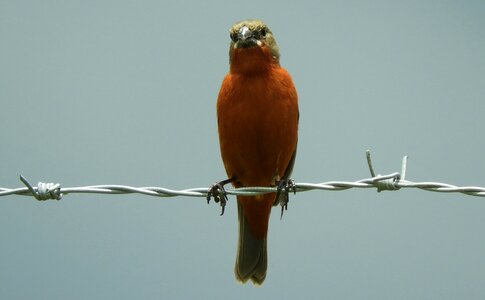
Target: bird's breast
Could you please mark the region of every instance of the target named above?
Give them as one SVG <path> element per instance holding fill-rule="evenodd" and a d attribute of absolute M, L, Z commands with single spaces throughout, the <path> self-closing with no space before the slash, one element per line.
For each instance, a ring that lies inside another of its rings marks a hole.
<path fill-rule="evenodd" d="M 296 146 L 298 115 L 297 101 L 293 86 L 289 87 L 279 78 L 273 74 L 265 74 L 249 76 L 230 74 L 225 79 L 218 98 L 218 125 L 222 158 L 229 176 L 235 176 L 240 181 L 242 186 L 259 185 L 269 185 L 274 184 L 274 179 L 283 173 Z"/>

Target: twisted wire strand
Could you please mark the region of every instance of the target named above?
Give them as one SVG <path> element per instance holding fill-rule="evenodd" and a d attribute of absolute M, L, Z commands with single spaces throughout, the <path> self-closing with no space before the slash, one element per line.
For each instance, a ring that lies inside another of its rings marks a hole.
<path fill-rule="evenodd" d="M 40 182 L 37 187 L 27 187 L 10 189 L 0 187 L 0 196 L 16 195 L 29 196 L 33 196 L 38 200 L 56 199 L 59 200 L 63 195 L 79 193 L 100 194 L 140 194 L 158 197 L 174 197 L 178 196 L 195 197 L 206 197 L 210 188 L 194 188 L 179 190 L 169 189 L 161 187 L 135 187 L 123 185 L 98 185 L 62 188 L 59 184 L 47 184 Z M 398 190 L 402 188 L 415 188 L 433 192 L 450 193 L 460 193 L 472 196 L 485 197 L 485 187 L 468 186 L 462 187 L 444 183 L 434 182 L 415 182 L 398 179 L 400 173 L 393 173 L 386 175 L 381 175 L 374 177 L 351 182 L 352 181 L 331 181 L 319 183 L 295 183 L 297 193 L 315 190 L 340 191 L 351 189 L 376 188 L 378 191 L 387 190 Z M 246 187 L 234 189 L 226 189 L 227 195 L 238 195 L 247 196 L 258 195 L 277 191 L 277 187 Z"/>
<path fill-rule="evenodd" d="M 355 181 L 331 181 L 319 183 L 294 183 L 296 193 L 316 190 L 339 191 L 351 189 L 376 188 L 378 192 L 387 190 L 392 191 L 396 191 L 402 188 L 415 188 L 431 192 L 450 193 L 459 193 L 472 196 L 485 197 L 485 188 L 474 186 L 456 186 L 451 184 L 435 182 L 413 182 L 405 179 L 406 174 L 407 156 L 403 156 L 401 173 L 396 172 L 386 175 L 375 175 L 369 149 L 366 152 L 368 166 L 372 177 Z M 9 189 L 0 187 L 0 196 L 17 195 L 28 196 L 32 196 L 41 201 L 51 199 L 60 200 L 64 195 L 78 193 L 103 194 L 140 194 L 158 197 L 174 197 L 178 196 L 195 197 L 207 197 L 211 187 L 205 188 L 192 188 L 180 190 L 169 189 L 162 187 L 135 187 L 123 185 L 97 185 L 77 187 L 70 187 L 64 188 L 59 184 L 38 182 L 37 187 L 32 186 L 21 174 L 20 179 L 26 187 Z M 245 187 L 241 188 L 224 190 L 226 194 L 231 195 L 253 196 L 268 193 L 277 192 L 277 187 Z"/>

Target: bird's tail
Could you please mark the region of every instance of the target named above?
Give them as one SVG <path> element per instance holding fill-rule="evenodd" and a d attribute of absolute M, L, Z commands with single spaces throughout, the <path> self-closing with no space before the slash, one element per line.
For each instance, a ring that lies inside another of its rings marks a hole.
<path fill-rule="evenodd" d="M 263 220 L 264 234 L 261 236 L 252 232 L 247 218 L 244 214 L 243 207 L 238 198 L 239 238 L 237 256 L 235 266 L 235 275 L 237 280 L 244 283 L 250 279 L 253 283 L 258 285 L 262 284 L 266 276 L 267 264 L 267 233 L 268 220 Z M 266 216 L 269 219 L 269 211 Z M 262 207 L 259 207 L 263 210 L 266 210 Z M 271 210 L 271 205 L 268 209 Z"/>

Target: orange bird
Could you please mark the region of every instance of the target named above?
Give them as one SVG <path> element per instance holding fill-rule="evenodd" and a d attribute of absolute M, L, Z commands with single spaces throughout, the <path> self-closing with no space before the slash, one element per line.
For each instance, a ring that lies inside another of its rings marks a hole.
<path fill-rule="evenodd" d="M 279 192 L 255 196 L 237 196 L 239 227 L 239 240 L 235 271 L 236 279 L 244 283 L 249 279 L 256 284 L 262 284 L 266 276 L 267 264 L 267 235 L 269 218 L 272 206 L 280 203 L 286 209 L 289 188 L 294 187 L 289 177 L 291 173 L 296 155 L 299 112 L 298 107 L 297 93 L 289 73 L 279 65 L 279 49 L 272 33 L 266 24 L 259 20 L 247 20 L 234 24 L 230 30 L 231 39 L 229 52 L 230 68 L 222 83 L 217 102 L 217 118 L 221 155 L 229 179 L 221 182 L 212 187 L 209 196 L 214 196 L 216 201 L 221 200 L 221 205 L 225 204 L 225 194 L 221 197 L 219 192 L 223 192 L 223 185 L 230 182 L 234 187 L 277 186 Z"/>

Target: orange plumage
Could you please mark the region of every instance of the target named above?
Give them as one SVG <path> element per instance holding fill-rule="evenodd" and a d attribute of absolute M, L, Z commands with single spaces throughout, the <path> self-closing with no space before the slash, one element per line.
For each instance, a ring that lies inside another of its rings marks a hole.
<path fill-rule="evenodd" d="M 224 79 L 219 94 L 217 104 L 218 128 L 221 154 L 228 177 L 233 179 L 232 183 L 235 187 L 256 186 L 275 186 L 278 181 L 289 178 L 293 165 L 297 147 L 298 111 L 297 94 L 290 75 L 279 65 L 279 51 L 271 31 L 263 22 L 256 20 L 247 20 L 235 24 L 230 30 L 232 41 L 230 47 L 230 70 Z M 265 280 L 267 264 L 266 240 L 271 207 L 279 202 L 274 193 L 257 196 L 237 196 L 239 216 L 239 244 L 235 270 L 237 280 L 245 282 L 249 279 L 259 285 Z"/>

